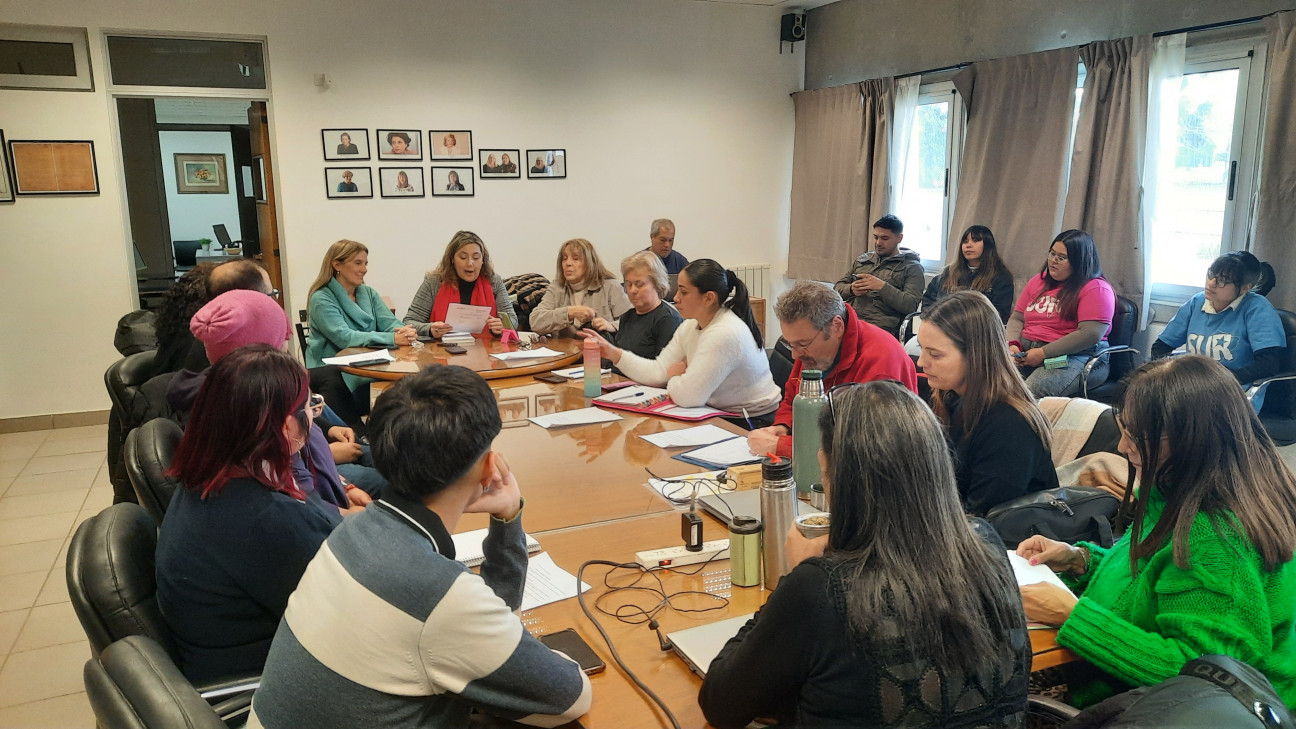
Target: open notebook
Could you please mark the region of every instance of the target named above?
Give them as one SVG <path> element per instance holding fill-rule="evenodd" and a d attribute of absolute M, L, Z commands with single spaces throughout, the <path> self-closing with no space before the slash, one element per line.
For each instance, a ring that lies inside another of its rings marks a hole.
<path fill-rule="evenodd" d="M 455 545 L 456 559 L 470 567 L 478 566 L 484 561 L 483 544 L 488 532 L 487 528 L 451 535 Z M 540 550 L 541 546 L 529 533 L 526 537 L 526 544 L 528 553 L 534 553 Z"/>
<path fill-rule="evenodd" d="M 732 417 L 737 414 L 708 407 L 680 407 L 673 402 L 665 389 L 636 384 L 631 386 L 627 386 L 593 399 L 594 405 L 686 421 L 697 421 L 718 416 L 727 416 Z"/>

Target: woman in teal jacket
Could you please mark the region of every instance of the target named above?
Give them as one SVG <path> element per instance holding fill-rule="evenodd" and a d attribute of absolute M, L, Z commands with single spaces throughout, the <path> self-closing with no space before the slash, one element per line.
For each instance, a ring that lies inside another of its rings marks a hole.
<path fill-rule="evenodd" d="M 310 289 L 308 306 L 310 335 L 305 355 L 308 368 L 323 367 L 323 358 L 335 356 L 340 350 L 352 347 L 384 347 L 409 345 L 418 338 L 413 327 L 404 325 L 389 309 L 376 290 L 364 283 L 367 267 L 368 248 L 360 242 L 343 239 L 330 246 L 324 258 L 320 273 Z M 368 383 L 368 379 L 343 375 L 353 391 Z"/>
<path fill-rule="evenodd" d="M 1119 448 L 1141 475 L 1129 530 L 1109 549 L 1086 543 L 1071 546 L 1036 535 L 1018 545 L 1017 553 L 1035 564 L 1047 564 L 1081 592 L 1078 600 L 1059 588 L 1043 583 L 1021 588 L 1027 619 L 1061 626 L 1057 640 L 1101 671 L 1089 680 L 1068 679 L 1069 701 L 1083 707 L 1131 686 L 1149 686 L 1176 675 L 1187 661 L 1208 654 L 1227 654 L 1261 671 L 1289 706 L 1296 698 L 1296 521 L 1296 483 L 1231 374 L 1219 362 L 1191 355 L 1149 362 L 1132 375 L 1118 419 L 1122 437 Z"/>

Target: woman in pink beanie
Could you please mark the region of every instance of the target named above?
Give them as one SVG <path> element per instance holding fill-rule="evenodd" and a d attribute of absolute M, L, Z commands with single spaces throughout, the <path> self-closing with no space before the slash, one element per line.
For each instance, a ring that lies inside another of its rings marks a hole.
<path fill-rule="evenodd" d="M 273 298 L 262 293 L 248 290 L 232 290 L 217 296 L 196 312 L 190 321 L 190 331 L 205 347 L 209 361 L 213 364 L 234 349 L 251 344 L 259 343 L 282 349 L 291 336 L 291 327 L 285 312 Z"/>

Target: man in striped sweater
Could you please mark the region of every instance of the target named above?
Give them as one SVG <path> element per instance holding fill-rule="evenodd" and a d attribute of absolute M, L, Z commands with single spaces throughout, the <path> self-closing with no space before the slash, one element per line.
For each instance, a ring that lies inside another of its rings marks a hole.
<path fill-rule="evenodd" d="M 586 713 L 591 702 L 591 684 L 575 662 L 547 648 L 527 632 L 514 612 L 521 604 L 527 561 L 520 489 L 502 456 L 489 449 L 502 424 L 490 388 L 475 372 L 457 366 L 434 366 L 399 382 L 379 399 L 370 419 L 373 458 L 390 483 L 383 498 L 333 532 L 308 567 L 288 605 L 273 642 L 248 725 L 250 729 L 377 727 L 464 727 L 472 709 L 528 724 L 557 727 Z M 491 514 L 480 577 L 456 561 L 451 535 L 463 513 Z"/>

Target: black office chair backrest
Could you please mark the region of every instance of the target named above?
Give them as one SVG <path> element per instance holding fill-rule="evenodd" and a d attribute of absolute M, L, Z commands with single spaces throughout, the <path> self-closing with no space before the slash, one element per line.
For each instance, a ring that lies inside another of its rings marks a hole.
<path fill-rule="evenodd" d="M 781 392 L 785 392 L 787 382 L 794 367 L 795 361 L 790 346 L 784 338 L 780 336 L 771 350 L 769 356 L 769 367 L 775 383 L 779 387 Z"/>
<path fill-rule="evenodd" d="M 1264 405 L 1261 412 L 1262 417 L 1291 418 L 1296 417 L 1296 381 L 1278 381 L 1269 385 L 1264 395 Z M 1276 309 L 1284 330 L 1286 349 L 1282 356 L 1282 362 L 1278 372 L 1283 373 L 1296 372 L 1296 313 L 1282 309 Z"/>
<path fill-rule="evenodd" d="M 299 310 L 299 321 L 295 326 L 303 362 L 305 362 L 308 341 L 310 332 L 309 327 L 309 317 L 308 310 L 304 309 Z"/>
<path fill-rule="evenodd" d="M 1139 311 L 1137 304 L 1132 300 L 1123 296 L 1117 296 L 1113 318 L 1107 341 L 1110 346 L 1130 346 L 1138 327 Z M 1134 352 L 1122 352 L 1110 355 L 1108 382 L 1116 382 L 1139 365 Z"/>
<path fill-rule="evenodd" d="M 202 246 L 201 242 L 196 240 L 184 240 L 180 241 L 173 241 L 173 247 L 175 255 L 175 265 L 178 267 L 186 267 L 191 268 L 196 265 L 196 256 L 197 252 Z"/>
<path fill-rule="evenodd" d="M 144 508 L 136 504 L 118 503 L 82 523 L 73 535 L 69 548 L 65 570 L 69 595 L 75 612 L 88 638 L 93 654 L 97 655 L 114 642 L 130 635 L 146 635 L 161 644 L 172 656 L 176 654 L 170 631 L 163 618 L 156 599 L 155 557 L 157 537 L 157 524 Z"/>
<path fill-rule="evenodd" d="M 181 727 L 188 729 L 229 729 L 229 727 L 183 675 L 166 651 L 154 641 L 144 636 L 134 635 L 115 642 L 86 663 L 83 673 L 87 694 L 99 729 L 169 729 Z"/>
<path fill-rule="evenodd" d="M 131 431 L 126 440 L 124 452 L 126 470 L 139 503 L 160 526 L 175 490 L 181 486 L 179 482 L 164 473 L 170 465 L 173 455 L 183 435 L 183 431 L 177 423 L 167 418 L 156 418 Z"/>
<path fill-rule="evenodd" d="M 156 350 L 146 350 L 126 357 L 112 364 L 105 373 L 105 384 L 113 404 L 124 413 L 136 412 L 138 405 L 137 400 L 140 386 L 152 377 L 152 373 Z"/>

